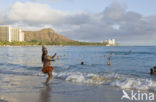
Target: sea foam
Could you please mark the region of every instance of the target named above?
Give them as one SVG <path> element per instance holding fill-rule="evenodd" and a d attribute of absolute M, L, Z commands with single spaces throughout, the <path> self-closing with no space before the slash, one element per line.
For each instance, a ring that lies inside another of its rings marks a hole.
<path fill-rule="evenodd" d="M 105 73 L 102 75 L 95 74 L 91 73 L 72 72 L 58 72 L 60 73 L 53 72 L 54 76 L 54 78 L 63 80 L 76 83 L 92 84 L 95 85 L 110 85 L 108 86 L 118 87 L 122 89 L 130 89 L 143 90 L 156 91 L 156 81 L 150 79 L 146 79 L 132 76 L 128 75 L 125 75 L 113 73 Z"/>

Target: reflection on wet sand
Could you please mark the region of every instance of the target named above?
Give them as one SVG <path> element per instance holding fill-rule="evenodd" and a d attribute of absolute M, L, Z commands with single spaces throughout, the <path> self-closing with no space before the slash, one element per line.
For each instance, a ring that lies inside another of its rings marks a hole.
<path fill-rule="evenodd" d="M 40 98 L 39 102 L 52 102 L 51 98 L 52 100 L 51 96 L 51 92 L 52 88 L 48 85 L 44 85 L 46 86 L 42 89 L 41 90 L 40 94 Z"/>
<path fill-rule="evenodd" d="M 4 101 L 2 97 L 2 100 L 0 97 L 0 102 L 9 102 L 5 100 Z"/>

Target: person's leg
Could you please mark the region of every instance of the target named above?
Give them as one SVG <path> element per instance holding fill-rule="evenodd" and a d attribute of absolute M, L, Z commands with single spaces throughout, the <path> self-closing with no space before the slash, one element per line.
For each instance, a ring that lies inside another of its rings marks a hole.
<path fill-rule="evenodd" d="M 52 79 L 53 76 L 51 71 L 48 72 L 48 77 L 46 81 L 46 84 L 48 84 L 49 80 Z"/>

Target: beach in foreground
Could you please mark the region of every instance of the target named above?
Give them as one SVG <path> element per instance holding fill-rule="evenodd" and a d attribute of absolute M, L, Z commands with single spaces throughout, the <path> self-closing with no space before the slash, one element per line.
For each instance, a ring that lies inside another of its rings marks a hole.
<path fill-rule="evenodd" d="M 121 90 L 118 89 L 105 86 L 91 86 L 71 83 L 58 81 L 56 80 L 52 80 L 48 86 L 44 85 L 43 82 L 40 81 L 38 77 L 32 77 L 34 78 L 27 76 L 17 76 L 13 77 L 12 75 L 13 79 L 10 79 L 10 81 L 8 84 L 7 81 L 5 86 L 0 87 L 2 88 L 3 87 L 3 92 L 0 92 L 0 102 L 113 102 L 117 100 L 120 102 L 121 94 L 122 94 Z M 9 87 L 9 84 L 11 84 L 11 83 L 15 85 L 13 87 Z"/>
<path fill-rule="evenodd" d="M 42 78 L 42 80 L 40 80 L 41 76 L 40 78 L 36 76 L 33 77 L 20 75 L 18 76 L 10 76 L 9 78 L 4 75 L 1 75 L 2 78 L 6 77 L 2 85 L 1 84 L 1 89 L 3 89 L 0 93 L 0 102 L 112 102 L 116 101 L 117 102 L 121 102 L 122 90 L 120 89 L 107 86 L 103 86 L 87 85 L 78 84 L 56 80 L 52 80 L 49 84 L 48 86 L 47 86 L 43 84 L 45 78 Z"/>

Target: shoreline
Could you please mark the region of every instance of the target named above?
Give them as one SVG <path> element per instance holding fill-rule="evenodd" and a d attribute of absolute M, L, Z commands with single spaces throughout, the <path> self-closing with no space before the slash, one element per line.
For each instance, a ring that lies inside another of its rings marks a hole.
<path fill-rule="evenodd" d="M 55 41 L 53 42 L 49 42 L 35 41 L 26 41 L 22 42 L 16 41 L 8 42 L 10 41 L 3 41 L 1 42 L 0 40 L 0 46 L 34 46 L 43 45 L 58 46 L 118 46 L 118 44 L 116 43 L 112 45 L 110 44 L 108 44 L 104 42 L 105 43 L 95 42 L 80 42 L 76 41 L 72 42 L 66 42 L 58 41 L 60 42 Z"/>

